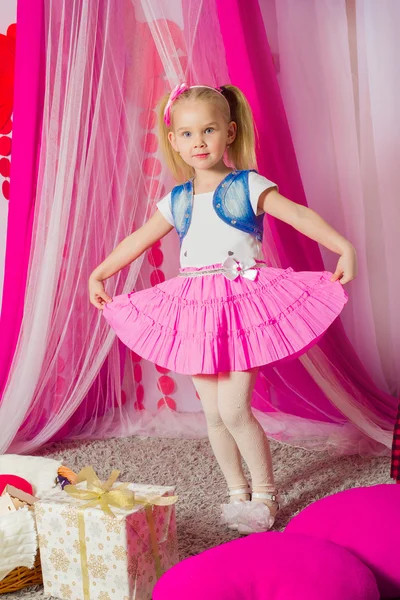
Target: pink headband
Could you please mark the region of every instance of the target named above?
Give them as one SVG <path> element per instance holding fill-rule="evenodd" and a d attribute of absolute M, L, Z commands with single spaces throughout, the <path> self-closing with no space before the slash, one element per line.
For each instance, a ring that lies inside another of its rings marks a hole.
<path fill-rule="evenodd" d="M 222 93 L 221 88 L 216 88 L 204 85 L 199 85 L 189 86 L 185 83 L 177 85 L 172 91 L 170 95 L 164 111 L 164 121 L 168 128 L 171 123 L 171 108 L 173 103 L 176 99 L 178 97 L 183 93 L 189 89 L 198 87 L 202 87 L 210 89 L 218 93 L 224 97 Z"/>

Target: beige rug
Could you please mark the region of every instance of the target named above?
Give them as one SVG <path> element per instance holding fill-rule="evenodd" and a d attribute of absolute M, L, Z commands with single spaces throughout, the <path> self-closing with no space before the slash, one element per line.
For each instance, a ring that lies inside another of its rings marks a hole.
<path fill-rule="evenodd" d="M 201 552 L 216 545 L 235 539 L 239 536 L 219 524 L 219 503 L 226 501 L 226 489 L 208 440 L 190 440 L 125 438 L 91 442 L 61 443 L 49 446 L 36 454 L 62 459 L 64 464 L 76 471 L 87 465 L 92 465 L 103 479 L 107 478 L 111 470 L 116 468 L 121 471 L 120 480 L 163 485 L 175 485 L 179 500 L 176 507 L 180 554 L 181 559 Z M 337 457 L 322 453 L 311 452 L 272 442 L 277 483 L 284 496 L 285 505 L 276 522 L 277 529 L 283 529 L 292 516 L 315 500 L 338 491 L 357 486 L 390 482 L 390 463 L 389 458 Z M 44 598 L 43 588 L 31 589 L 1 596 L 5 600 L 19 597 L 30 598 Z"/>

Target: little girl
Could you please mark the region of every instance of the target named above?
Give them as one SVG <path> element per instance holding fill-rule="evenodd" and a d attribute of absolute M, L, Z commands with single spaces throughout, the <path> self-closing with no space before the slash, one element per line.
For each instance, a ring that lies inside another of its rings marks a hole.
<path fill-rule="evenodd" d="M 243 533 L 270 530 L 280 506 L 275 485 L 269 444 L 264 432 L 251 410 L 252 393 L 259 366 L 299 355 L 316 342 L 340 313 L 347 300 L 347 295 L 342 286 L 356 277 L 356 255 L 353 246 L 312 210 L 291 201 L 280 194 L 277 185 L 256 172 L 254 124 L 250 107 L 243 93 L 233 84 L 215 88 L 202 85 L 188 86 L 182 83 L 161 101 L 159 112 L 159 137 L 168 165 L 179 184 L 157 204 L 158 210 L 142 227 L 124 239 L 89 278 L 90 302 L 98 308 L 123 342 L 142 357 L 176 372 L 191 375 L 205 412 L 210 443 L 228 486 L 230 502 L 222 505 L 222 518 L 229 527 Z M 292 268 L 280 269 L 267 266 L 262 252 L 263 213 L 269 213 L 340 255 L 336 272 L 295 272 Z M 136 259 L 175 227 L 180 240 L 180 270 L 177 276 L 151 288 L 110 298 L 104 289 L 103 282 Z M 243 471 L 242 457 L 248 465 L 252 481 L 251 488 Z"/>

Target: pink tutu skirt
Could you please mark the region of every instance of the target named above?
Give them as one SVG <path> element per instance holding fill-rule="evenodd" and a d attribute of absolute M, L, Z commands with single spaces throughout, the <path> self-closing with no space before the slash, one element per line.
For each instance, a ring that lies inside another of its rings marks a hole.
<path fill-rule="evenodd" d="M 113 297 L 113 302 L 104 305 L 103 315 L 122 342 L 140 356 L 160 366 L 182 374 L 214 374 L 227 371 L 243 371 L 285 359 L 295 358 L 315 344 L 340 313 L 349 298 L 340 282 L 331 282 L 332 272 L 296 272 L 291 268 L 284 269 L 265 267 L 260 269 L 254 281 L 241 276 L 229 281 L 222 273 L 193 277 L 174 277 L 154 287 Z M 217 264 L 201 268 L 185 268 L 180 271 L 199 271 L 222 266 Z"/>

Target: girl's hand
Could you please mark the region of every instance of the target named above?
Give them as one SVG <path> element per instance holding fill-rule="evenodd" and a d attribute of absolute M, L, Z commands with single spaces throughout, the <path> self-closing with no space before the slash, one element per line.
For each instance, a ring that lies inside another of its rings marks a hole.
<path fill-rule="evenodd" d="M 97 309 L 103 310 L 106 303 L 112 302 L 112 298 L 105 292 L 103 281 L 90 277 L 89 280 L 89 293 L 90 301 Z"/>
<path fill-rule="evenodd" d="M 345 250 L 338 261 L 336 269 L 331 280 L 333 282 L 338 281 L 343 285 L 353 280 L 357 275 L 357 259 L 356 252 L 353 246 L 349 246 L 349 248 Z"/>

